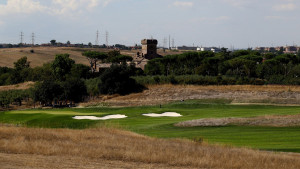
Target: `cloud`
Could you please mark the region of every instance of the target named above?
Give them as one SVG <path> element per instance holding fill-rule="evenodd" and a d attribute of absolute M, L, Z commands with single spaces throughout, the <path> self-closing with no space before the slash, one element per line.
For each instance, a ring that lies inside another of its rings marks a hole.
<path fill-rule="evenodd" d="M 279 16 L 265 16 L 264 18 L 267 20 L 281 20 L 285 19 L 285 17 Z"/>
<path fill-rule="evenodd" d="M 55 7 L 51 7 L 51 10 L 60 15 L 61 14 L 65 14 L 69 15 L 75 13 L 73 12 L 78 12 L 80 13 L 84 11 L 89 11 L 99 6 L 105 7 L 110 3 L 114 1 L 112 0 L 53 0 L 53 3 Z"/>
<path fill-rule="evenodd" d="M 296 9 L 297 7 L 297 5 L 293 3 L 287 3 L 289 4 L 284 4 L 274 5 L 272 8 L 273 10 L 278 11 L 292 11 Z"/>
<path fill-rule="evenodd" d="M 173 3 L 174 6 L 179 7 L 193 7 L 194 5 L 194 3 L 192 2 L 187 2 L 177 1 Z"/>
<path fill-rule="evenodd" d="M 46 8 L 46 7 L 41 5 L 39 1 L 29 0 L 7 0 L 7 3 L 2 5 L 0 5 L 0 15 L 4 15 L 14 13 L 23 13 L 27 14 L 36 12 L 40 11 L 44 11 Z"/>
<path fill-rule="evenodd" d="M 254 0 L 221 0 L 224 2 L 230 5 L 235 7 L 240 8 L 244 7 L 252 3 L 253 3 Z"/>
<path fill-rule="evenodd" d="M 226 16 L 222 16 L 214 18 L 215 21 L 225 21 L 230 19 L 230 17 Z"/>
<path fill-rule="evenodd" d="M 265 16 L 264 19 L 269 20 L 277 20 L 286 21 L 290 21 L 295 20 L 295 21 L 299 18 L 293 17 L 288 17 L 282 16 L 278 16 L 274 15 L 276 16 Z"/>
<path fill-rule="evenodd" d="M 90 10 L 99 6 L 105 7 L 110 3 L 114 1 L 115 0 L 53 0 L 49 3 L 47 5 L 43 5 L 40 3 L 45 1 L 39 0 L 7 0 L 7 4 L 0 4 L 0 15 L 4 15 L 17 14 L 19 13 L 24 14 L 29 14 L 39 12 L 50 14 L 63 15 L 74 15 L 74 13 L 80 13 L 83 11 L 90 11 Z"/>
<path fill-rule="evenodd" d="M 227 21 L 230 20 L 230 17 L 226 16 L 221 16 L 217 17 L 204 17 L 196 18 L 189 20 L 192 22 L 206 22 L 210 23 L 215 24 L 219 23 L 223 21 Z"/>

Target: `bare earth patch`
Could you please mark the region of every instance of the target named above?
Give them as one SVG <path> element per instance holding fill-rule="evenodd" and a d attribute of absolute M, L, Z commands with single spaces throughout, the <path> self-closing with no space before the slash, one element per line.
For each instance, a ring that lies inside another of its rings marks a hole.
<path fill-rule="evenodd" d="M 269 116 L 264 116 L 249 118 L 215 118 L 201 119 L 182 122 L 175 124 L 175 126 L 182 127 L 200 127 L 219 126 L 234 125 L 255 126 L 264 126 L 279 127 L 283 127 L 300 126 L 300 114 L 296 115 L 292 115 L 278 116 L 273 115 Z"/>

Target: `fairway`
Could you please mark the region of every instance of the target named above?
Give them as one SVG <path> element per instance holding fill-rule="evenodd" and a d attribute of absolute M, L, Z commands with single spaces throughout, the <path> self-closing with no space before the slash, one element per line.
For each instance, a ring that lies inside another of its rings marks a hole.
<path fill-rule="evenodd" d="M 153 137 L 166 138 L 177 138 L 200 139 L 210 143 L 214 143 L 242 147 L 247 147 L 266 150 L 294 152 L 300 152 L 300 127 L 279 127 L 257 126 L 238 126 L 232 125 L 217 127 L 177 127 L 173 125 L 179 122 L 196 119 L 207 118 L 242 117 L 253 117 L 269 115 L 291 115 L 300 114 L 300 107 L 284 106 L 250 105 L 232 105 L 224 103 L 208 103 L 202 100 L 192 100 L 183 102 L 176 102 L 161 106 L 147 106 L 137 107 L 115 108 L 106 107 L 77 109 L 73 108 L 41 110 L 41 109 L 34 110 L 10 111 L 0 113 L 0 123 L 10 123 L 24 125 L 30 127 L 57 128 L 70 128 L 81 129 L 93 127 L 110 126 L 117 127 Z M 104 121 L 76 120 L 71 118 L 75 116 L 92 116 L 101 117 L 117 114 L 129 116 L 124 119 L 113 119 Z M 142 115 L 152 113 L 161 114 L 166 112 L 175 112 L 181 114 L 181 117 L 147 117 Z"/>

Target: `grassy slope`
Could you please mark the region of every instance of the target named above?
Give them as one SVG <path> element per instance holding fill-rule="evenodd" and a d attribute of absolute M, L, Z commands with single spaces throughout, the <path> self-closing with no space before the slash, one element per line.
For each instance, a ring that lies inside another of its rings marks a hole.
<path fill-rule="evenodd" d="M 131 107 L 125 108 L 90 108 L 80 109 L 34 110 L 3 112 L 0 115 L 0 123 L 19 123 L 34 127 L 70 128 L 83 128 L 106 125 L 118 126 L 135 132 L 151 136 L 163 138 L 190 138 L 188 139 L 200 138 L 213 143 L 223 143 L 238 146 L 245 146 L 255 148 L 270 150 L 285 151 L 300 152 L 300 144 L 298 140 L 300 139 L 300 127 L 265 127 L 237 126 L 215 127 L 204 127 L 182 128 L 173 126 L 174 123 L 193 119 L 206 118 L 237 117 L 250 117 L 275 114 L 277 115 L 298 114 L 300 111 L 300 107 L 287 107 L 273 106 L 251 105 L 237 105 L 215 104 L 201 104 L 201 101 L 189 101 L 181 103 L 174 103 L 165 105 L 161 108 L 157 106 Z M 75 120 L 71 118 L 74 115 L 90 115 L 103 116 L 109 114 L 124 114 L 129 117 L 125 119 L 103 121 Z M 184 116 L 177 118 L 172 117 L 154 118 L 141 116 L 144 113 L 162 113 L 167 111 L 178 112 Z"/>
<path fill-rule="evenodd" d="M 29 48 L 6 48 L 0 49 L 0 65 L 1 67 L 5 66 L 9 67 L 13 67 L 15 62 L 22 57 L 27 56 L 28 60 L 32 64 L 30 64 L 32 67 L 41 66 L 45 63 L 48 63 L 54 60 L 56 54 L 62 54 L 66 53 L 70 54 L 70 58 L 74 59 L 77 63 L 79 63 L 89 65 L 88 61 L 83 55 L 82 57 L 82 52 L 88 50 L 94 50 L 102 52 L 107 52 L 112 50 L 114 49 L 86 49 L 82 48 L 66 47 L 36 47 L 32 48 L 28 47 Z M 121 53 L 127 55 L 131 56 L 135 56 L 138 51 L 136 50 L 122 50 Z M 158 52 L 162 55 L 175 54 L 182 53 L 180 52 L 174 52 L 170 51 L 166 52 L 165 53 L 159 50 Z M 29 52 L 32 49 L 34 49 L 34 53 Z"/>
<path fill-rule="evenodd" d="M 32 53 L 29 51 L 33 48 L 17 48 L 5 49 L 0 49 L 0 66 L 14 67 L 14 64 L 12 64 L 22 57 L 27 56 L 29 62 L 32 67 L 41 66 L 45 63 L 48 63 L 54 60 L 56 54 L 62 54 L 67 53 L 71 55 L 69 56 L 77 62 L 75 63 L 80 63 L 88 65 L 88 61 L 85 57 L 81 55 L 82 51 L 80 51 L 74 50 L 77 48 L 66 48 L 46 47 L 38 47 L 32 49 L 36 52 Z"/>
<path fill-rule="evenodd" d="M 108 128 L 101 128 L 81 130 L 57 129 L 24 128 L 20 127 L 0 127 L 0 163 L 2 168 L 75 168 L 214 168 L 223 169 L 227 168 L 234 169 L 251 169 L 270 168 L 274 169 L 293 168 L 299 168 L 300 162 L 298 154 L 279 153 L 264 152 L 246 149 L 241 149 L 222 146 L 211 145 L 204 143 L 200 144 L 196 142 L 180 139 L 160 139 L 147 137 L 124 131 Z"/>

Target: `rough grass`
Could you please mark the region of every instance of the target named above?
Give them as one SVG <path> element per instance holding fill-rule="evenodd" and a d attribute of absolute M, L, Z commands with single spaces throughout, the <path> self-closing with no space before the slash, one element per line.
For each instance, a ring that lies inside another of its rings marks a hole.
<path fill-rule="evenodd" d="M 219 118 L 201 119 L 182 122 L 175 124 L 175 126 L 182 127 L 205 127 L 222 126 L 233 125 L 254 126 L 262 126 L 281 127 L 285 127 L 300 126 L 300 116 L 299 114 L 297 115 L 293 115 L 277 116 L 273 115 L 269 116 L 262 116 L 250 118 Z"/>
<path fill-rule="evenodd" d="M 25 56 L 27 56 L 28 60 L 31 64 L 30 64 L 32 67 L 41 66 L 45 63 L 48 63 L 54 60 L 56 54 L 62 54 L 66 53 L 70 54 L 70 58 L 74 60 L 78 63 L 89 65 L 88 61 L 83 55 L 82 57 L 82 52 L 86 51 L 87 50 L 95 50 L 101 52 L 108 52 L 114 49 L 89 49 L 70 47 L 37 47 L 31 48 L 29 47 L 27 48 L 6 48 L 0 49 L 0 66 L 2 67 L 6 66 L 9 67 L 13 67 L 15 62 L 19 59 Z M 136 56 L 137 51 L 139 50 L 121 50 L 121 54 L 132 56 Z M 158 53 L 164 56 L 164 55 L 175 54 L 182 53 L 180 52 L 176 52 L 170 51 L 164 52 L 159 50 Z M 32 48 L 35 52 L 33 53 L 29 52 Z"/>
<path fill-rule="evenodd" d="M 174 167 L 187 168 L 191 167 L 196 168 L 241 168 L 245 169 L 249 168 L 270 168 L 274 169 L 291 168 L 300 168 L 300 155 L 280 153 L 263 152 L 247 149 L 242 149 L 220 146 L 212 145 L 185 140 L 175 139 L 161 139 L 151 138 L 125 131 L 107 128 L 90 129 L 82 130 L 58 129 L 38 129 L 30 128 L 0 127 L 0 152 L 7 154 L 23 154 L 49 156 L 58 158 L 63 157 L 80 157 L 82 161 L 83 159 L 104 160 L 117 160 L 127 162 L 138 162 L 147 164 L 152 163 L 164 164 L 170 168 Z M 10 160 L 13 164 L 14 159 Z"/>
<path fill-rule="evenodd" d="M 88 61 L 85 57 L 81 55 L 82 51 L 75 51 L 70 48 L 47 47 L 35 47 L 34 49 L 33 47 L 34 53 L 29 52 L 33 48 L 8 48 L 0 49 L 0 66 L 5 67 L 3 66 L 12 67 L 15 65 L 13 63 L 17 61 L 19 59 L 25 56 L 27 56 L 29 62 L 32 67 L 41 66 L 45 63 L 48 63 L 54 60 L 56 54 L 62 54 L 66 53 L 70 54 L 70 58 L 74 59 L 77 63 L 85 64 L 88 65 Z"/>
<path fill-rule="evenodd" d="M 14 85 L 0 86 L 0 93 L 1 91 L 14 90 L 25 90 L 31 88 L 29 87 L 33 87 L 34 83 L 35 82 L 27 82 L 23 83 Z"/>
<path fill-rule="evenodd" d="M 106 103 L 112 106 L 131 106 L 152 105 L 169 103 L 169 102 L 181 100 L 204 99 L 226 99 L 233 103 L 251 103 L 258 104 L 256 103 L 269 104 L 300 105 L 300 86 L 267 85 L 262 86 L 248 85 L 239 85 L 217 86 L 209 86 L 187 85 L 168 85 L 151 85 L 147 86 L 148 90 L 145 90 L 141 93 L 136 93 L 125 96 L 118 96 L 110 98 L 102 97 L 93 101 L 90 103 L 82 104 L 85 106 L 99 102 Z"/>

